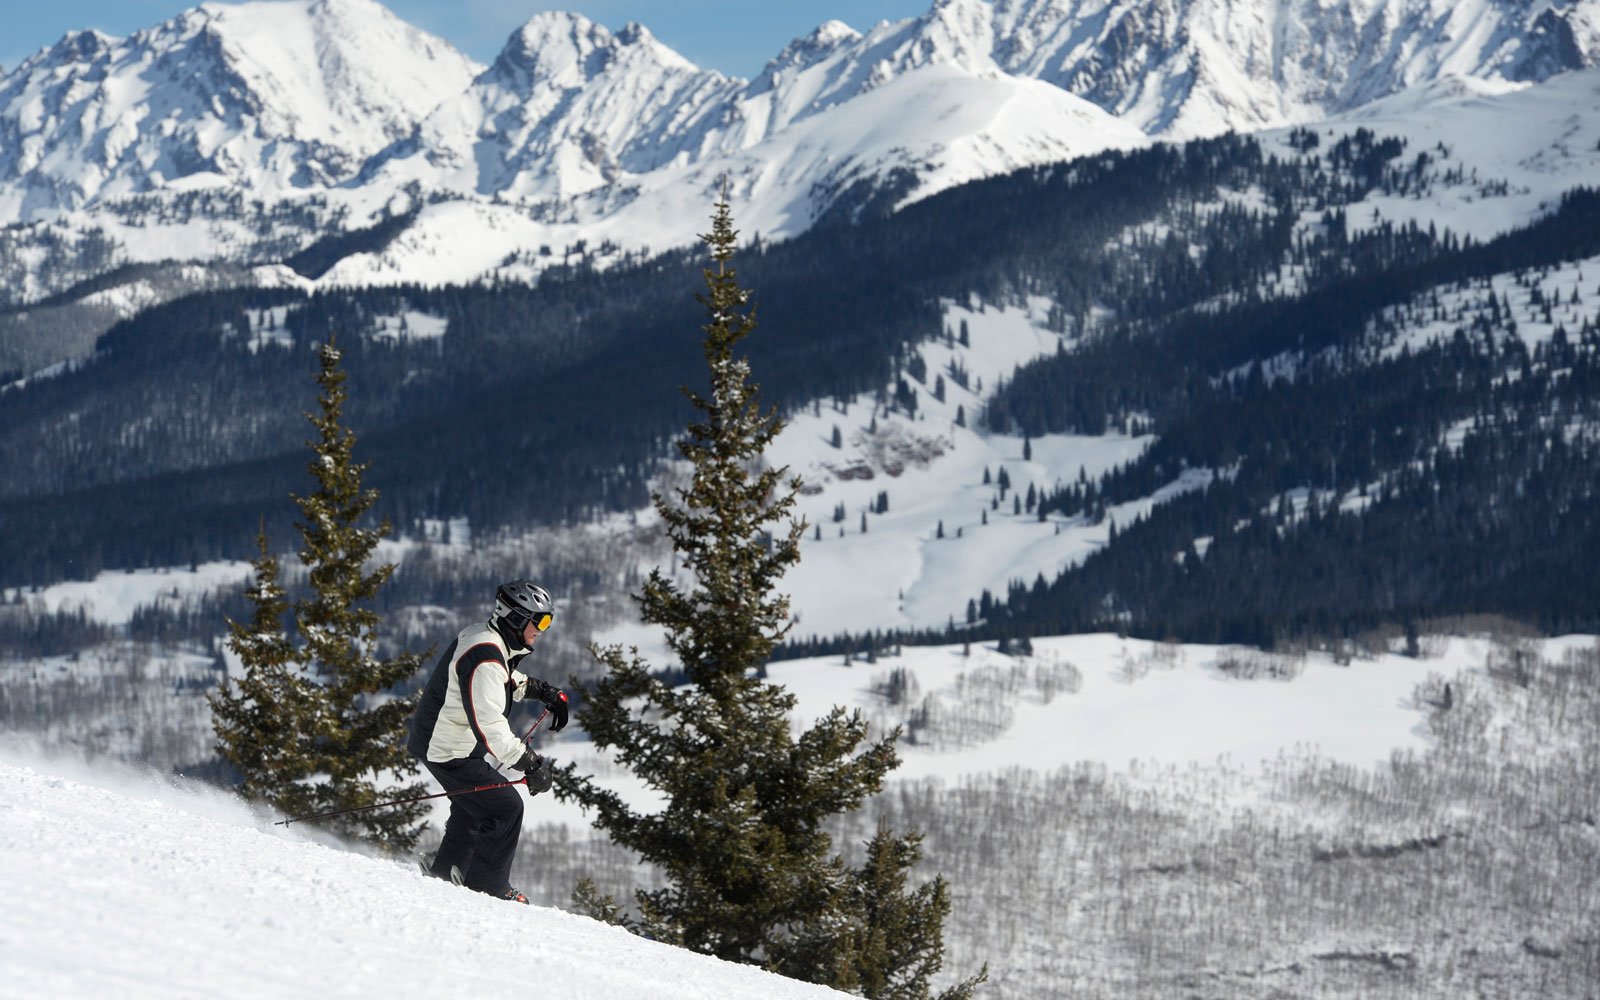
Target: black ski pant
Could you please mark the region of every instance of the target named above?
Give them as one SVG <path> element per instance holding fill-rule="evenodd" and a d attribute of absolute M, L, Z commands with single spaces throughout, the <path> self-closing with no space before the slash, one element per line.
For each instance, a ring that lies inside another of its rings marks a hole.
<path fill-rule="evenodd" d="M 523 796 L 518 785 L 453 796 L 443 838 L 431 867 L 435 874 L 448 879 L 452 866 L 460 868 L 466 887 L 500 897 L 510 889 L 509 872 L 520 835 L 523 810 Z M 463 758 L 441 763 L 424 760 L 425 766 L 447 792 L 504 782 L 508 780 L 481 758 Z"/>

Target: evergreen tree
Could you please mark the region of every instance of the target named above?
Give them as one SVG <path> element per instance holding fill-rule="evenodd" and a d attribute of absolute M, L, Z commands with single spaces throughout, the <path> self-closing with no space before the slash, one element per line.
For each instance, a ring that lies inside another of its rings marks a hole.
<path fill-rule="evenodd" d="M 945 961 L 941 927 L 950 913 L 950 890 L 941 876 L 906 893 L 906 875 L 922 857 L 922 836 L 896 837 L 880 823 L 877 834 L 867 845 L 867 861 L 853 876 L 850 899 L 854 911 L 851 923 L 851 952 L 854 956 L 854 981 L 833 984 L 879 1000 L 918 1000 L 929 995 L 930 981 Z M 986 965 L 977 975 L 939 994 L 942 1000 L 970 997 L 989 972 Z"/>
<path fill-rule="evenodd" d="M 306 765 L 295 735 L 315 716 L 319 701 L 316 686 L 296 668 L 296 651 L 284 631 L 284 619 L 289 609 L 277 559 L 271 555 L 264 528 L 257 536 L 259 555 L 253 563 L 254 577 L 245 594 L 255 609 L 249 625 L 229 620 L 229 647 L 242 659 L 244 675 L 231 684 L 226 680 L 208 697 L 213 713 L 213 726 L 219 740 L 218 751 L 243 775 L 242 793 L 251 798 L 272 801 L 306 774 Z"/>
<path fill-rule="evenodd" d="M 377 655 L 378 615 L 368 606 L 395 571 L 392 563 L 365 570 L 379 540 L 393 531 L 388 520 L 375 529 L 357 525 L 376 501 L 378 491 L 361 487 L 365 465 L 353 462 L 354 434 L 342 423 L 346 378 L 338 349 L 331 341 L 320 349 L 320 413 L 306 415 L 318 432 L 309 469 L 318 486 L 310 495 L 293 497 L 302 514 L 300 560 L 308 570 L 309 592 L 292 604 L 298 648 L 283 630 L 282 620 L 289 607 L 264 531 L 259 535 L 255 582 L 247 593 L 256 608 L 249 627 L 230 622 L 231 644 L 246 670 L 236 695 L 226 680 L 211 700 L 219 753 L 244 775 L 244 791 L 288 815 L 341 810 L 424 793 L 421 783 L 390 784 L 417 775 L 419 765 L 405 750 L 405 728 L 414 699 L 391 696 L 391 690 L 419 672 L 420 656 L 405 653 L 384 660 Z M 414 847 L 425 807 L 416 804 L 363 812 L 333 819 L 329 827 L 393 849 Z"/>
<path fill-rule="evenodd" d="M 745 361 L 733 351 L 755 326 L 754 312 L 731 264 L 736 237 L 726 195 L 716 204 L 701 302 L 707 312 L 703 349 L 710 373 L 710 395 L 684 390 L 700 416 L 677 447 L 694 468 L 691 482 L 672 499 L 653 498 L 689 582 L 680 582 L 655 569 L 637 598 L 644 623 L 662 626 L 690 684 L 669 688 L 633 650 L 593 648 L 607 673 L 590 691 L 578 716 L 594 742 L 659 793 L 666 804 L 654 813 L 636 813 L 615 793 L 568 769 L 558 775 L 557 794 L 596 812 L 596 826 L 663 872 L 665 887 L 636 893 L 639 917 L 626 921 L 646 935 L 728 960 L 762 965 L 782 975 L 851 988 L 878 983 L 901 990 L 868 996 L 926 997 L 926 968 L 938 968 L 942 927 L 940 884 L 905 898 L 894 883 L 894 858 L 856 873 L 833 854 L 826 819 L 859 807 L 897 763 L 896 731 L 870 743 L 862 715 L 838 708 L 796 737 L 789 723 L 795 697 L 762 677 L 765 660 L 790 626 L 788 599 L 774 592 L 779 577 L 798 560 L 803 523 L 789 518 L 800 483 L 781 468 L 753 470 L 782 425 L 775 412 L 761 407 Z M 615 904 L 591 891 L 575 899 L 595 916 L 620 919 Z M 867 949 L 875 934 L 893 932 L 898 952 Z M 915 839 L 888 842 L 915 848 Z"/>

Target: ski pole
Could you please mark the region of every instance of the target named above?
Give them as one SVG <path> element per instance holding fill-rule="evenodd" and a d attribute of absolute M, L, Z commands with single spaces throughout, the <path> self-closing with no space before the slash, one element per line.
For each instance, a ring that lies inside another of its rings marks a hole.
<path fill-rule="evenodd" d="M 522 737 L 523 744 L 528 744 L 534 733 L 549 714 L 550 710 L 547 705 L 544 710 Z"/>
<path fill-rule="evenodd" d="M 273 824 L 288 826 L 292 823 L 332 817 L 357 812 L 386 807 L 403 805 L 436 798 L 468 794 L 526 783 L 526 777 L 517 779 L 465 789 L 443 792 L 326 812 L 286 818 Z"/>
<path fill-rule="evenodd" d="M 526 776 L 518 779 L 483 785 L 471 788 L 454 790 L 327 812 L 310 814 L 286 818 L 273 824 L 287 826 L 293 823 L 333 817 L 373 809 L 409 804 L 441 797 L 449 797 L 508 787 L 526 783 Z M 549 714 L 548 706 L 522 737 L 522 742 L 526 745 L 535 732 Z"/>

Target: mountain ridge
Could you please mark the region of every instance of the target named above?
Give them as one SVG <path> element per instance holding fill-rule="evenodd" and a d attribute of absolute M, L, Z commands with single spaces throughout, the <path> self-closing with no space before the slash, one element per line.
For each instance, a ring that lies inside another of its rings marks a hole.
<path fill-rule="evenodd" d="M 955 183 L 1108 148 L 1317 120 L 1450 75 L 1516 86 L 1600 60 L 1600 0 L 1530 7 L 1507 0 L 1366 0 L 1355 9 L 1287 0 L 937 0 L 925 14 L 860 31 L 833 21 L 790 43 L 750 82 L 696 67 L 637 24 L 613 32 L 579 14 L 537 14 L 514 33 L 491 66 L 480 66 L 369 0 L 259 0 L 234 6 L 203 5 L 120 41 L 95 32 L 70 34 L 0 78 L 1 219 L 14 225 L 0 241 L 0 269 L 18 305 L 108 268 L 85 261 L 82 274 L 43 275 L 32 265 L 53 225 L 107 242 L 111 266 L 168 259 L 276 264 L 333 229 L 360 230 L 424 202 L 463 201 L 445 220 L 423 213 L 389 256 L 354 259 L 330 269 L 325 282 L 528 280 L 561 248 L 639 253 L 679 244 L 724 176 L 752 229 L 782 239 L 837 209 L 888 211 Z M 969 101 L 992 100 L 998 86 L 1045 110 L 1025 116 L 967 116 L 958 135 L 939 119 Z M 863 138 L 895 130 L 934 140 L 864 144 Z M 950 99 L 904 100 L 929 80 Z M 451 257 L 473 246 L 494 247 L 460 268 Z M 867 98 L 908 78 L 895 101 Z"/>

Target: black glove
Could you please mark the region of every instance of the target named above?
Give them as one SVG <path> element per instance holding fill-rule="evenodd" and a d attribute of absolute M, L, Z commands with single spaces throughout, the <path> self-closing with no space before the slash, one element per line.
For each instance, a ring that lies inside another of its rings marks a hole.
<path fill-rule="evenodd" d="M 550 789 L 553 783 L 553 764 L 552 759 L 527 751 L 522 759 L 512 767 L 525 773 L 527 791 L 531 797 Z"/>
<path fill-rule="evenodd" d="M 569 722 L 569 707 L 566 693 L 543 681 L 530 678 L 528 682 L 527 694 L 545 704 L 554 718 L 549 728 L 551 732 L 560 732 Z"/>

